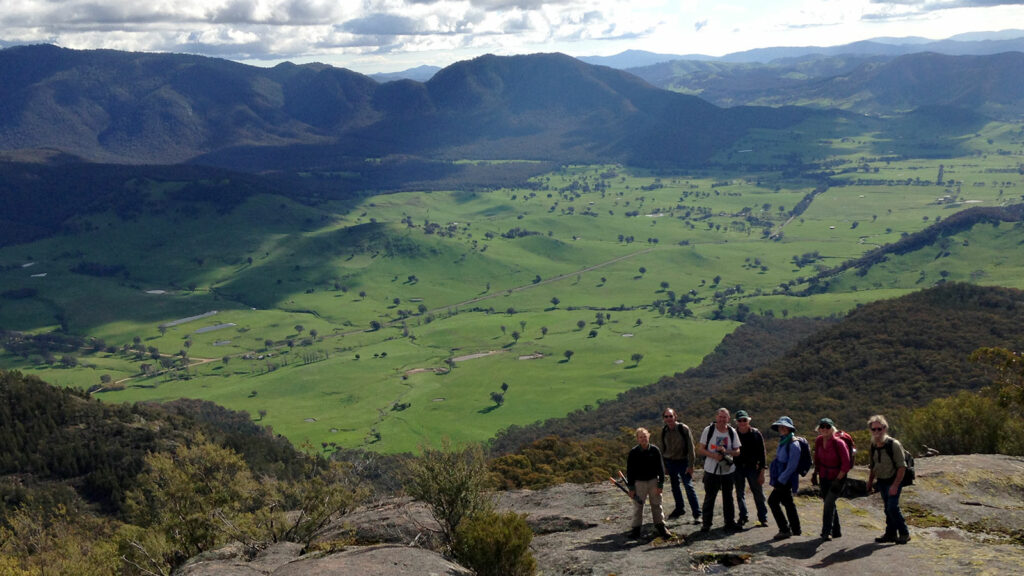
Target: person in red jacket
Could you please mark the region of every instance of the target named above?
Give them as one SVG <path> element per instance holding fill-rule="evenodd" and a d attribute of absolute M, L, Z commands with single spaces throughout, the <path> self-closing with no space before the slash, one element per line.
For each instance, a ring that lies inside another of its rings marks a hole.
<path fill-rule="evenodd" d="M 819 436 L 815 439 L 814 456 L 814 475 L 818 478 L 823 502 L 822 529 L 819 537 L 823 540 L 829 540 L 842 536 L 836 503 L 842 491 L 848 473 L 852 467 L 849 448 L 843 440 L 836 435 L 836 428 L 833 420 L 826 417 L 820 419 L 818 424 Z"/>

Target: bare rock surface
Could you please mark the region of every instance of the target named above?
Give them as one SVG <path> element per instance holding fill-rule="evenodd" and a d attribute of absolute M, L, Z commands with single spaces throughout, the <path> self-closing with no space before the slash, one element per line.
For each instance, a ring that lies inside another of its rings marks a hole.
<path fill-rule="evenodd" d="M 829 541 L 819 539 L 822 505 L 808 479 L 803 479 L 797 502 L 804 534 L 776 542 L 772 537 L 777 531 L 771 519 L 769 527 L 749 527 L 737 533 L 724 531 L 719 500 L 712 532 L 701 533 L 688 514 L 667 524 L 673 538 L 654 538 L 648 510 L 642 539 L 629 539 L 630 500 L 609 483 L 558 486 L 543 490 L 521 490 L 498 494 L 498 507 L 524 514 L 534 533 L 532 548 L 541 575 L 618 576 L 702 573 L 777 576 L 825 573 L 830 575 L 909 574 L 954 576 L 1019 573 L 1024 562 L 1024 458 L 990 455 L 924 457 L 917 460 L 918 482 L 904 491 L 901 503 L 911 525 L 912 540 L 907 545 L 877 544 L 873 540 L 884 530 L 884 516 L 878 495 L 839 500 L 843 537 Z M 337 551 L 305 553 L 295 544 L 277 544 L 249 563 L 243 559 L 240 548 L 230 546 L 191 561 L 178 576 L 335 575 L 469 575 L 468 571 L 437 552 L 436 526 L 423 505 L 406 499 L 395 499 L 359 510 L 338 520 L 320 537 L 320 548 L 338 541 Z M 850 477 L 866 480 L 867 470 L 857 468 Z M 666 491 L 666 508 L 672 509 L 672 497 Z"/>

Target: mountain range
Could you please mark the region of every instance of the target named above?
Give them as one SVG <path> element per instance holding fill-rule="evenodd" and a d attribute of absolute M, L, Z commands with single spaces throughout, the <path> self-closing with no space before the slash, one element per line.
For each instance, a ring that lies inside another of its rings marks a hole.
<path fill-rule="evenodd" d="M 702 54 L 671 54 L 632 49 L 608 56 L 578 56 L 580 60 L 587 63 L 626 70 L 681 60 L 726 63 L 757 63 L 766 64 L 781 59 L 817 60 L 824 57 L 851 56 L 891 57 L 922 52 L 931 52 L 948 55 L 988 55 L 1014 51 L 1024 51 L 1024 30 L 1009 29 L 995 32 L 979 32 L 960 34 L 939 41 L 918 37 L 880 37 L 837 46 L 770 47 L 730 53 L 719 57 Z M 421 65 L 407 70 L 385 73 L 377 73 L 369 75 L 380 82 L 404 79 L 426 81 L 441 68 L 436 66 Z"/>
<path fill-rule="evenodd" d="M 29 46 L 0 50 L 0 150 L 55 149 L 95 162 L 164 164 L 191 161 L 252 170 L 321 168 L 347 156 L 419 155 L 444 159 L 517 159 L 571 162 L 617 161 L 645 165 L 697 165 L 753 127 L 786 127 L 814 113 L 792 109 L 721 109 L 698 98 L 659 89 L 626 72 L 586 64 L 560 53 L 509 57 L 485 56 L 449 66 L 424 83 L 405 80 L 381 84 L 364 75 L 331 66 L 282 64 L 266 70 L 218 59 L 186 55 L 67 50 L 51 46 Z"/>
<path fill-rule="evenodd" d="M 402 80 L 381 83 L 363 74 L 320 64 L 282 64 L 268 69 L 192 55 L 69 50 L 46 45 L 9 48 L 0 52 L 0 148 L 10 158 L 23 158 L 28 150 L 55 150 L 90 162 L 168 164 L 191 162 L 253 172 L 340 169 L 353 159 L 405 156 L 445 161 L 464 159 L 514 159 L 562 162 L 614 162 L 655 167 L 702 165 L 754 128 L 787 128 L 827 112 L 789 106 L 798 104 L 876 114 L 902 113 L 921 106 L 950 106 L 989 116 L 1012 116 L 1024 109 L 1024 86 L 1015 80 L 1024 73 L 1024 52 L 980 56 L 947 56 L 925 52 L 882 61 L 872 57 L 841 57 L 765 65 L 680 61 L 627 71 L 589 64 L 559 53 L 507 57 L 485 56 L 447 66 L 425 82 Z"/>

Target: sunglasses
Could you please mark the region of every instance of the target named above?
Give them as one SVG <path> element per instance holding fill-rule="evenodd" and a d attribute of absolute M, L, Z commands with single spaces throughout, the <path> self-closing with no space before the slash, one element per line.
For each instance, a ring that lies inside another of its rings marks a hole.
<path fill-rule="evenodd" d="M 826 424 L 822 424 L 817 428 L 822 429 L 830 429 L 833 427 L 830 425 Z"/>
<path fill-rule="evenodd" d="M 872 427 L 869 429 L 873 432 L 877 432 L 882 431 L 886 428 L 882 427 Z"/>
<path fill-rule="evenodd" d="M 663 415 L 663 418 L 666 419 L 670 419 L 674 418 L 674 415 Z"/>
<path fill-rule="evenodd" d="M 737 422 L 744 423 L 748 422 L 749 420 L 750 419 L 742 418 L 741 419 L 737 419 Z"/>

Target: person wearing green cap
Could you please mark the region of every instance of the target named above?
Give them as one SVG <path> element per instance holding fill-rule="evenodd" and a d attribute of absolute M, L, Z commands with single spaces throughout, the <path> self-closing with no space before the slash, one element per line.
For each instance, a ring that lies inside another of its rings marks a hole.
<path fill-rule="evenodd" d="M 735 415 L 739 440 L 741 444 L 739 457 L 735 458 L 736 469 L 735 474 L 736 497 L 739 514 L 738 525 L 743 526 L 748 520 L 748 514 L 745 495 L 747 485 L 750 489 L 757 515 L 758 526 L 764 527 L 768 526 L 767 520 L 768 512 L 763 487 L 765 482 L 766 460 L 766 452 L 764 438 L 760 431 L 751 425 L 751 418 L 748 412 L 744 410 L 738 410 Z"/>
<path fill-rule="evenodd" d="M 842 536 L 836 502 L 841 493 L 847 475 L 852 466 L 849 449 L 841 438 L 836 435 L 836 428 L 833 419 L 825 417 L 820 419 L 818 424 L 819 436 L 815 439 L 814 460 L 814 470 L 819 480 L 823 506 L 822 526 L 820 536 L 823 541 Z"/>

